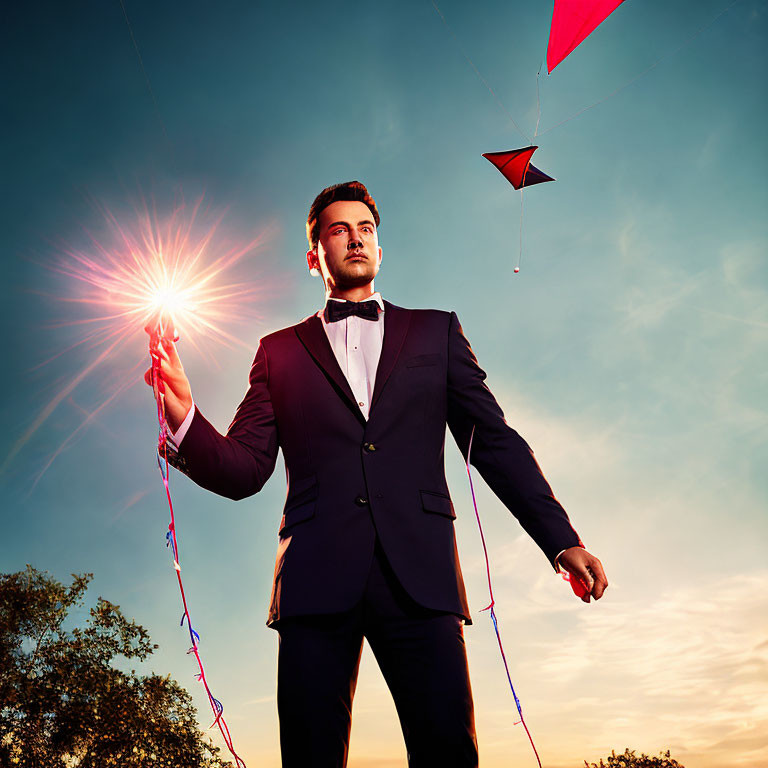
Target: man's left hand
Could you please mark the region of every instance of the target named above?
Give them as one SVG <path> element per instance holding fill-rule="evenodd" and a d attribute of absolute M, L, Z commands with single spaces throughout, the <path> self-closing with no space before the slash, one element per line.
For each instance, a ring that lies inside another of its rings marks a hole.
<path fill-rule="evenodd" d="M 585 602 L 590 602 L 590 596 L 597 600 L 602 597 L 608 583 L 600 560 L 581 547 L 572 547 L 559 554 L 558 564 L 569 573 L 572 579 L 577 577 L 584 585 L 587 592 L 580 598 Z"/>

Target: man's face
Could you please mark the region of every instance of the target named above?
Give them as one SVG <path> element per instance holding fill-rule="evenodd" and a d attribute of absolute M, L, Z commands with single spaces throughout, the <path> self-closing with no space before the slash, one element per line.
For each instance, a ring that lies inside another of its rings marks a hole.
<path fill-rule="evenodd" d="M 365 203 L 357 201 L 337 201 L 324 208 L 319 217 L 319 241 L 317 247 L 308 253 L 308 264 L 320 270 L 328 291 L 335 289 L 345 290 L 367 285 L 373 280 L 378 271 L 381 261 L 382 252 L 378 245 L 378 237 L 372 213 Z"/>

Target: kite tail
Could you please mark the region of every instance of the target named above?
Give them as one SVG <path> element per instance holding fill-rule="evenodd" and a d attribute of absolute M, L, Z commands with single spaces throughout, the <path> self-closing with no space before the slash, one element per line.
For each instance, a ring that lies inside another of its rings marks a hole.
<path fill-rule="evenodd" d="M 524 718 L 520 701 L 515 691 L 501 637 L 496 614 L 488 552 L 484 533 L 479 514 L 470 467 L 470 460 L 475 428 L 473 425 L 470 437 L 466 460 L 466 466 L 474 510 L 480 534 L 485 561 L 490 600 L 490 604 L 480 612 L 489 611 L 496 636 L 506 675 L 520 719 L 515 724 L 522 724 L 527 735 L 537 761 L 539 768 L 542 768 L 542 763 L 530 732 Z"/>
<path fill-rule="evenodd" d="M 524 187 L 520 187 L 520 211 L 519 234 L 519 250 L 517 264 L 514 270 L 515 274 L 519 272 L 521 264 L 523 252 L 523 203 Z"/>
<path fill-rule="evenodd" d="M 169 466 L 167 444 L 169 430 L 165 415 L 162 381 L 159 377 L 160 365 L 158 347 L 162 339 L 162 328 L 151 333 L 150 350 L 152 358 L 152 379 L 157 408 L 159 431 L 157 451 L 157 460 L 166 494 L 170 515 L 170 521 L 166 535 L 166 544 L 171 550 L 183 607 L 181 626 L 186 619 L 191 645 L 187 653 L 195 657 L 198 667 L 197 680 L 202 683 L 215 719 L 209 728 L 217 726 L 228 750 L 234 759 L 237 768 L 246 768 L 246 764 L 235 751 L 229 729 L 223 715 L 223 706 L 219 700 L 214 697 L 208 685 L 202 660 L 199 651 L 200 637 L 193 627 L 181 574 L 181 570 L 176 532 L 175 514 L 169 484 Z"/>

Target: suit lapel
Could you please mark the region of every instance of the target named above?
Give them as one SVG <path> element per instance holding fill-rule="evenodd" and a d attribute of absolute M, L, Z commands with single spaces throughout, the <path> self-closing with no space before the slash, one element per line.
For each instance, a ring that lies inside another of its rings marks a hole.
<path fill-rule="evenodd" d="M 347 380 L 339 366 L 319 317 L 313 315 L 295 327 L 296 333 L 310 355 L 332 384 L 334 388 L 361 423 L 365 426 L 366 422 L 361 412 Z M 384 333 L 382 349 L 377 369 L 371 406 L 371 411 L 376 404 L 396 362 L 407 334 L 411 315 L 410 311 L 384 301 Z"/>
<path fill-rule="evenodd" d="M 382 351 L 377 369 L 371 406 L 371 411 L 375 406 L 399 356 L 404 341 L 406 337 L 411 317 L 410 311 L 384 301 L 385 308 L 384 317 L 384 333 Z"/>
<path fill-rule="evenodd" d="M 365 419 L 360 411 L 348 382 L 339 366 L 319 317 L 317 315 L 313 315 L 295 327 L 297 335 L 315 362 L 322 370 L 337 392 L 360 421 L 365 425 Z"/>

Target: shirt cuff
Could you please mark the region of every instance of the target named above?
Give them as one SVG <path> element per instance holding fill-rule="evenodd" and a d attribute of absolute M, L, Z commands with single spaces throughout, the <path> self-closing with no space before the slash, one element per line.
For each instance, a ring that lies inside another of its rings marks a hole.
<path fill-rule="evenodd" d="M 168 431 L 168 435 L 170 439 L 177 448 L 179 448 L 193 420 L 195 409 L 194 401 L 183 421 L 175 433 Z"/>
<path fill-rule="evenodd" d="M 558 553 L 554 559 L 554 566 L 556 573 L 560 573 L 565 571 L 560 564 L 559 559 L 566 550 L 565 548 Z M 585 550 L 584 544 L 579 539 L 579 543 L 576 546 L 580 547 Z"/>

